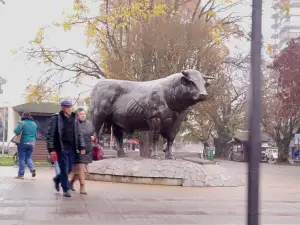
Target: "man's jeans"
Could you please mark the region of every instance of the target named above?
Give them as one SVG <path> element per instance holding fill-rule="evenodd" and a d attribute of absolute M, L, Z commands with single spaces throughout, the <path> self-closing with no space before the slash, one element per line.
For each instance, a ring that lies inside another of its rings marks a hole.
<path fill-rule="evenodd" d="M 19 168 L 18 175 L 20 177 L 24 177 L 25 169 L 25 164 L 27 165 L 30 170 L 34 169 L 34 165 L 32 159 L 31 159 L 34 148 L 34 145 L 30 144 L 18 144 L 17 149 L 18 147 L 18 164 Z"/>
<path fill-rule="evenodd" d="M 75 154 L 73 149 L 69 148 L 65 148 L 62 152 L 58 154 L 58 162 L 60 170 L 60 174 L 57 175 L 55 179 L 56 184 L 57 183 L 61 183 L 64 193 L 65 192 L 69 191 L 70 188 L 69 179 L 68 177 L 71 171 L 72 171 L 72 167 L 75 159 Z"/>

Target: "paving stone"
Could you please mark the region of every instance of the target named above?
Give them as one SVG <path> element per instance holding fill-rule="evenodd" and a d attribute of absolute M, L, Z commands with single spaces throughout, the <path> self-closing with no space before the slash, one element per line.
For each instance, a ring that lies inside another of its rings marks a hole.
<path fill-rule="evenodd" d="M 193 183 L 191 179 L 184 179 L 182 185 L 184 187 L 193 187 Z"/>
<path fill-rule="evenodd" d="M 175 171 L 168 170 L 164 170 L 160 172 L 164 175 L 164 177 L 170 178 L 174 178 L 176 173 Z"/>
<path fill-rule="evenodd" d="M 195 179 L 199 182 L 201 182 L 205 183 L 205 180 L 206 176 L 202 174 L 198 173 L 197 175 L 197 179 Z"/>
<path fill-rule="evenodd" d="M 109 175 L 114 173 L 114 170 L 112 169 L 105 169 L 103 173 L 104 174 L 109 174 Z M 96 173 L 99 172 L 97 173 L 102 174 L 101 170 L 102 172 L 101 168 L 99 171 L 101 172 L 95 171 L 92 173 Z"/>
<path fill-rule="evenodd" d="M 183 180 L 184 176 L 184 170 L 180 167 L 176 167 L 175 170 L 175 177 L 178 178 L 182 178 Z"/>
<path fill-rule="evenodd" d="M 112 174 L 112 175 L 116 175 L 121 176 L 126 175 L 124 174 L 125 170 L 120 168 L 115 170 L 114 170 Z"/>
<path fill-rule="evenodd" d="M 219 179 L 210 179 L 205 182 L 205 186 L 216 187 L 220 187 L 224 186 L 223 182 Z"/>
<path fill-rule="evenodd" d="M 0 190 L 0 225 L 71 225 L 120 224 L 124 225 L 135 224 L 157 224 L 161 225 L 172 224 L 227 225 L 240 225 L 245 224 L 246 218 L 247 195 L 245 186 L 230 188 L 193 188 L 138 185 L 87 181 L 88 196 L 81 196 L 75 191 L 71 199 L 64 199 L 61 194 L 55 193 L 51 179 L 54 174 L 53 168 L 39 169 L 37 178 L 33 179 L 27 175 L 24 181 L 19 181 L 12 178 L 16 172 L 16 168 L 10 168 L 4 175 L 0 175 L 0 183 L 10 187 Z M 260 194 L 261 198 L 260 205 L 261 224 L 280 225 L 294 225 L 299 224 L 300 197 L 299 193 L 300 179 L 295 179 L 299 174 L 299 167 L 268 165 L 261 165 L 262 176 Z M 246 177 L 247 171 L 243 171 L 243 163 L 225 162 L 232 166 L 231 172 L 238 177 Z M 201 181 L 190 182 L 189 186 L 201 186 Z M 78 191 L 79 184 L 75 183 Z M 213 179 L 213 174 L 209 177 Z"/>
<path fill-rule="evenodd" d="M 151 177 L 162 177 L 161 171 L 156 170 L 152 170 L 151 173 Z"/>

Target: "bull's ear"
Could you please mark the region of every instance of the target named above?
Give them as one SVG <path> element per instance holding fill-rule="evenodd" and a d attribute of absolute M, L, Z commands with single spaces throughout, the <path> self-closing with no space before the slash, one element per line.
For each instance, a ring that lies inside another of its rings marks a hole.
<path fill-rule="evenodd" d="M 205 80 L 209 80 L 214 79 L 214 77 L 203 75 L 202 75 L 204 79 Z"/>
<path fill-rule="evenodd" d="M 189 76 L 187 75 L 189 74 L 187 70 L 184 70 L 180 72 L 185 76 Z"/>
<path fill-rule="evenodd" d="M 183 76 L 181 78 L 181 83 L 186 86 L 190 85 L 190 81 L 187 77 Z"/>
<path fill-rule="evenodd" d="M 210 83 L 209 82 L 205 82 L 205 87 L 209 87 L 210 85 Z"/>

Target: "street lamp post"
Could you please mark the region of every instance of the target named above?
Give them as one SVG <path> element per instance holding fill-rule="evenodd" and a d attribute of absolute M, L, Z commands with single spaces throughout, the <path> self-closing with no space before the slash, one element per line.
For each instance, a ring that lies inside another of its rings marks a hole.
<path fill-rule="evenodd" d="M 249 140 L 248 151 L 249 155 L 248 162 L 248 202 L 247 225 L 259 225 L 259 166 L 261 159 L 261 146 L 260 133 L 261 111 L 261 57 L 262 35 L 262 0 L 252 0 L 252 21 L 251 44 L 251 88 L 249 92 L 251 99 L 250 103 L 249 130 Z"/>

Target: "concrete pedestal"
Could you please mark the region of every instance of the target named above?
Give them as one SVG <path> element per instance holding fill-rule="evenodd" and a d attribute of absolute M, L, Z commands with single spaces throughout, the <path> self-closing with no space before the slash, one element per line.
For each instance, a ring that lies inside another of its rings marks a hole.
<path fill-rule="evenodd" d="M 218 165 L 193 162 L 184 160 L 160 160 L 146 159 L 116 158 L 112 158 L 92 163 L 89 167 L 89 171 L 88 180 L 94 180 L 112 182 L 132 183 L 141 184 L 167 185 L 176 186 L 199 187 L 230 187 L 243 186 L 244 184 L 241 180 L 229 175 L 224 169 Z"/>

